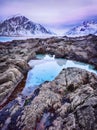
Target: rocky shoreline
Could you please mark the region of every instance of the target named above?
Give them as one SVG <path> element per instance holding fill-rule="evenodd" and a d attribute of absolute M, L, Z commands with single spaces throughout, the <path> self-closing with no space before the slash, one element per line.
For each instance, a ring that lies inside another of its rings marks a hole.
<path fill-rule="evenodd" d="M 94 74 L 81 69 L 73 68 L 67 68 L 69 69 L 64 69 L 54 81 L 42 84 L 29 98 L 24 99 L 23 104 L 20 104 L 19 96 L 7 104 L 1 109 L 0 114 L 0 129 L 3 130 L 61 130 L 96 130 L 97 128 L 96 122 L 97 118 L 96 114 L 97 100 L 97 88 L 96 90 L 97 82 L 97 76 Z M 36 54 L 46 54 L 46 53 L 55 55 L 55 57 L 70 59 L 87 63 L 92 64 L 97 68 L 97 37 L 93 35 L 89 35 L 87 36 L 74 38 L 62 37 L 55 37 L 43 39 L 37 39 L 17 40 L 7 43 L 0 43 L 0 105 L 2 106 L 12 94 L 21 80 L 22 80 L 29 70 L 30 66 L 28 64 L 28 60 L 36 58 Z"/>

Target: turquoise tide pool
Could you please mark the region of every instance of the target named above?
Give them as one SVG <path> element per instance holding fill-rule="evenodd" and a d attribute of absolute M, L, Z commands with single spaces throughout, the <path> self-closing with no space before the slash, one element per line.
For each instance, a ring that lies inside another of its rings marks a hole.
<path fill-rule="evenodd" d="M 51 81 L 55 79 L 61 71 L 63 68 L 74 67 L 75 67 L 87 70 L 87 71 L 92 72 L 96 74 L 97 74 L 97 71 L 93 69 L 95 68 L 94 67 L 88 64 L 83 63 L 79 62 L 76 62 L 71 60 L 59 59 L 55 59 L 54 56 L 52 57 L 48 55 L 37 55 L 37 58 L 41 59 L 39 60 L 31 60 L 29 63 L 29 64 L 32 68 L 28 73 L 28 74 L 25 87 L 23 91 L 22 90 L 22 94 L 26 95 L 27 96 L 31 94 L 38 86 L 46 81 Z"/>

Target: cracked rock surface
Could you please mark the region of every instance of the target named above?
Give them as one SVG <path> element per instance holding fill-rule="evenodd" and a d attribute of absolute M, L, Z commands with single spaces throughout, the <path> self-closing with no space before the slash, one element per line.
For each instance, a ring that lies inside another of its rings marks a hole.
<path fill-rule="evenodd" d="M 96 115 L 97 107 L 97 76 L 94 74 L 81 69 L 75 68 L 68 68 L 63 70 L 55 80 L 51 82 L 45 83 L 41 86 L 40 87 L 37 96 L 35 96 L 32 100 L 32 97 L 29 98 L 29 100 L 25 100 L 25 104 L 21 107 L 19 104 L 17 99 L 14 100 L 7 105 L 1 110 L 0 115 L 0 128 L 4 128 L 6 125 L 6 129 L 10 130 L 14 129 L 15 130 L 30 130 L 34 129 L 39 130 L 87 130 L 96 130 L 97 128 L 97 122 L 96 124 L 97 118 L 97 113 Z M 7 126 L 6 122 L 8 122 Z"/>
<path fill-rule="evenodd" d="M 58 75 L 54 81 L 50 82 L 46 82 L 38 87 L 40 88 L 35 90 L 31 96 L 27 98 L 20 95 L 16 98 L 4 106 L 0 111 L 0 129 L 3 130 L 97 130 L 97 76 L 94 74 L 81 69 L 75 68 L 68 68 L 62 70 L 60 74 Z M 45 54 L 47 53 L 56 55 L 54 57 L 64 58 L 83 62 L 93 64 L 97 69 L 97 36 L 89 35 L 89 36 L 73 38 L 65 37 L 60 38 L 56 37 L 41 39 L 36 38 L 36 39 L 19 40 L 15 40 L 11 42 L 7 43 L 0 43 L 0 106 L 4 103 L 13 92 L 17 86 L 18 83 L 23 79 L 25 75 L 29 70 L 30 68 L 28 64 L 28 60 L 36 58 L 36 54 Z"/>

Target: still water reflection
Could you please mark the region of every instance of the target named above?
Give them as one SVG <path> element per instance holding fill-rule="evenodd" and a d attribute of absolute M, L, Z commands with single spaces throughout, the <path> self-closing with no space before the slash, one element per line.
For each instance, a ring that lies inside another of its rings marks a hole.
<path fill-rule="evenodd" d="M 52 57 L 48 55 L 37 55 L 37 58 L 41 59 L 39 60 L 31 60 L 29 63 L 29 64 L 32 68 L 28 73 L 28 74 L 25 87 L 22 93 L 27 96 L 33 92 L 38 86 L 39 85 L 45 82 L 46 81 L 51 81 L 55 79 L 61 71 L 63 68 L 74 67 L 75 67 L 87 70 L 87 71 L 92 72 L 96 74 L 97 74 L 97 73 L 96 69 L 95 71 L 92 65 L 91 67 L 91 65 L 79 62 L 76 62 L 71 60 L 59 59 L 55 59 L 54 55 L 53 57 Z"/>

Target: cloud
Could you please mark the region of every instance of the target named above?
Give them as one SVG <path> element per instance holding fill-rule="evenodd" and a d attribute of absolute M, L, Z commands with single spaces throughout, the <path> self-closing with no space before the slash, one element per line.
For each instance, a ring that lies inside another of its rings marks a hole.
<path fill-rule="evenodd" d="M 61 24 L 76 21 L 74 20 L 79 20 L 87 16 L 91 15 L 96 14 L 97 10 L 97 0 L 66 0 L 48 0 L 50 1 L 44 0 L 12 0 L 14 1 L 8 0 L 0 0 L 0 17 L 7 17 L 11 15 L 18 14 L 18 13 L 24 15 L 34 21 L 37 22 L 44 24 Z"/>

